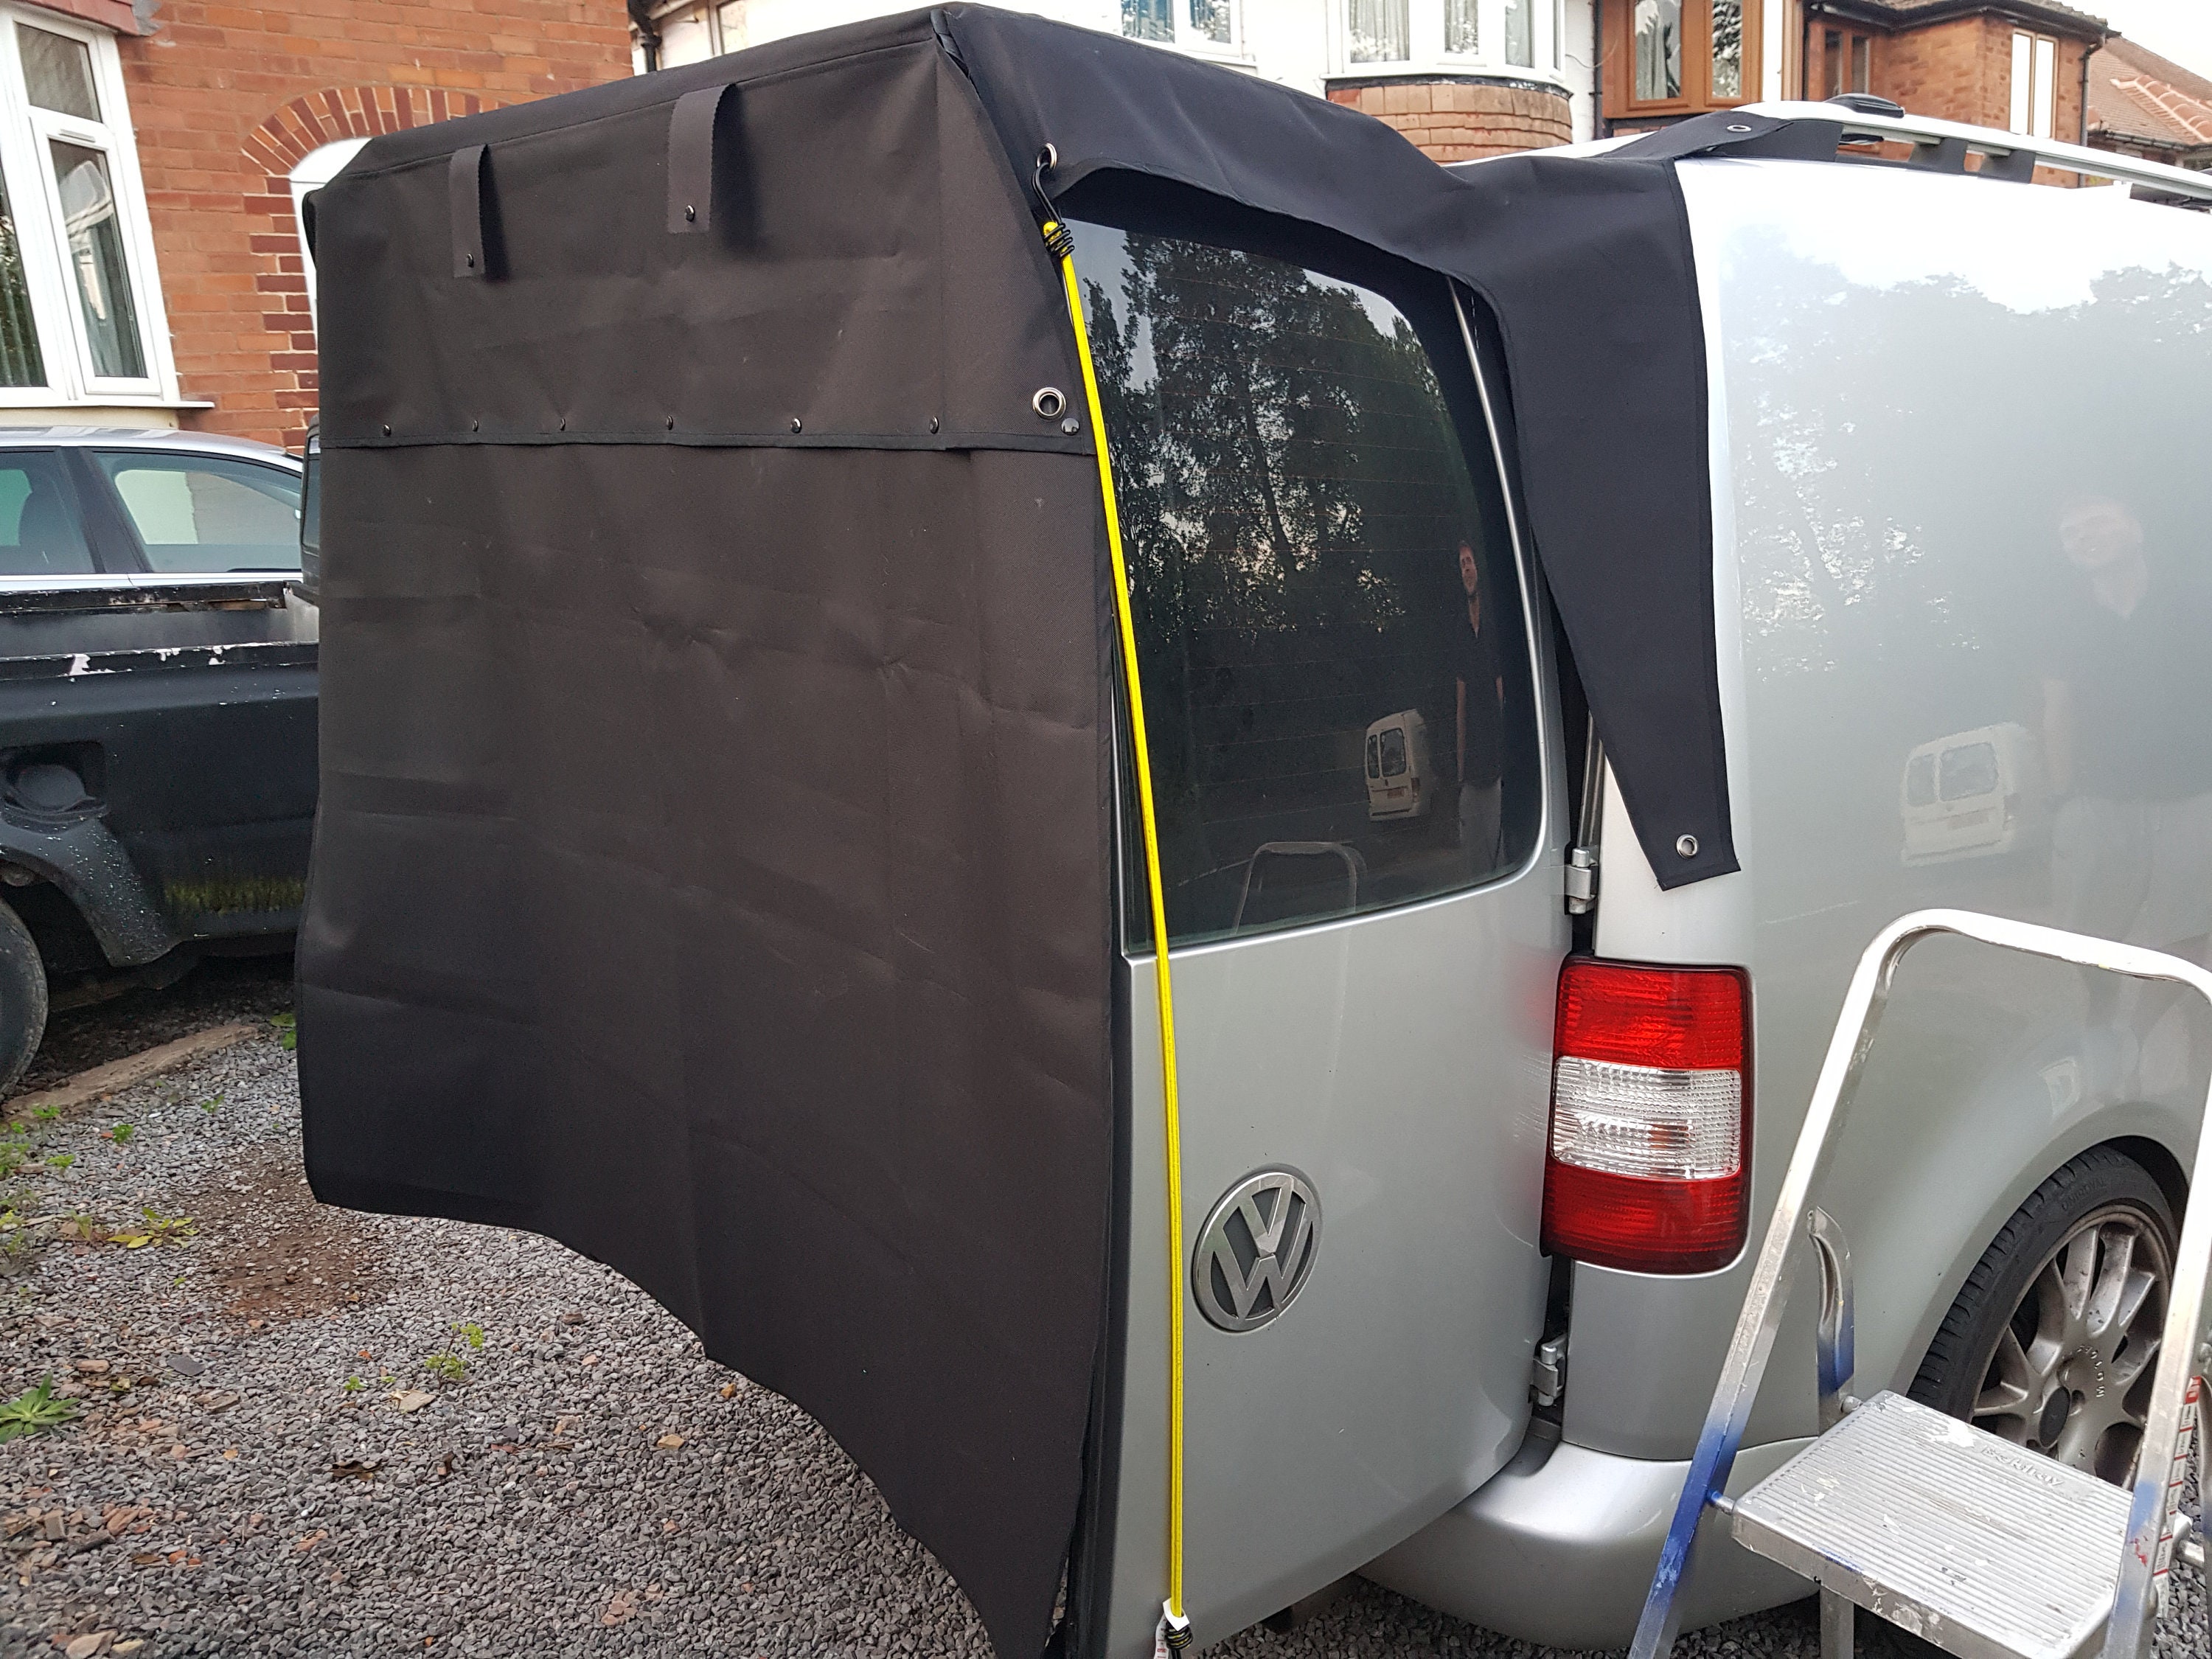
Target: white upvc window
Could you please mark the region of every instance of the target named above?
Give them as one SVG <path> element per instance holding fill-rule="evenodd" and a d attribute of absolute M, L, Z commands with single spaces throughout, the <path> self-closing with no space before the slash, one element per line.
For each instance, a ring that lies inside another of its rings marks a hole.
<path fill-rule="evenodd" d="M 116 47 L 109 33 L 44 9 L 0 4 L 0 407 L 75 402 L 173 403 L 176 394 L 152 240 Z"/>
<path fill-rule="evenodd" d="M 2045 139 L 2052 137 L 2055 120 L 2056 88 L 2055 81 L 2056 40 L 2018 31 L 2012 35 L 2009 131 Z"/>
<path fill-rule="evenodd" d="M 654 7 L 653 20 L 659 43 L 656 62 L 660 69 L 681 67 L 741 50 L 750 44 L 747 0 L 679 0 L 678 4 Z M 634 68 L 643 73 L 642 48 L 634 52 Z"/>
<path fill-rule="evenodd" d="M 1209 56 L 1242 58 L 1245 53 L 1243 27 L 1243 0 L 1120 0 L 1122 33 L 1128 38 L 1149 41 Z"/>
<path fill-rule="evenodd" d="M 1560 78 L 1565 7 L 1557 0 L 1331 0 L 1331 60 L 1334 74 L 1343 77 L 1412 72 L 1461 73 L 1472 71 L 1548 82 Z"/>

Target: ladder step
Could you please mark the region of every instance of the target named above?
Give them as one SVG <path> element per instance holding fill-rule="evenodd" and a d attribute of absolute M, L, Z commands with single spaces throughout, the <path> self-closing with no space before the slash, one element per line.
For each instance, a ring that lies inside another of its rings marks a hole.
<path fill-rule="evenodd" d="M 2075 1659 L 2099 1638 L 2112 1607 L 2130 1504 L 2126 1492 L 1887 1391 L 1868 1401 L 1735 1503 L 1730 1525 L 1740 1543 L 1964 1659 Z"/>

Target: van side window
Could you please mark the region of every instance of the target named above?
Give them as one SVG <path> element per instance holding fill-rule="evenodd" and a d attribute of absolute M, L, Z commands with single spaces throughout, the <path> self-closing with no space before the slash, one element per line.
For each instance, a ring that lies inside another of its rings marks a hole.
<path fill-rule="evenodd" d="M 1171 942 L 1180 945 L 1279 929 L 1423 900 L 1498 878 L 1524 860 L 1536 834 L 1540 785 L 1523 603 L 1492 471 L 1471 472 L 1460 428 L 1452 406 L 1472 407 L 1472 380 L 1441 278 L 1407 275 L 1431 289 L 1395 297 L 1280 260 L 1149 234 L 1079 225 L 1077 250 L 1131 574 Z M 1141 878 L 1128 881 L 1131 939 L 1149 939 Z M 1464 384 L 1449 398 L 1437 365 Z M 1419 329 L 1398 301 L 1430 317 Z"/>
<path fill-rule="evenodd" d="M 154 572 L 195 574 L 293 570 L 300 568 L 299 507 L 302 483 L 295 473 L 253 463 L 188 454 L 100 451 L 96 459 L 113 485 Z"/>

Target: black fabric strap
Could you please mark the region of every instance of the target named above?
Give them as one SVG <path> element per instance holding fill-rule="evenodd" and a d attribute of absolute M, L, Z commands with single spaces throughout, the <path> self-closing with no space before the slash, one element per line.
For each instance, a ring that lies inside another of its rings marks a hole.
<path fill-rule="evenodd" d="M 454 152 L 450 161 L 448 179 L 454 274 L 457 277 L 476 277 L 486 275 L 486 256 L 483 217 L 484 192 L 483 188 L 487 155 L 485 145 L 467 146 Z"/>
<path fill-rule="evenodd" d="M 684 94 L 674 105 L 669 128 L 667 175 L 667 229 L 672 234 L 702 233 L 709 228 L 714 181 L 715 127 L 724 103 L 737 89 L 732 84 L 726 83 Z"/>
<path fill-rule="evenodd" d="M 1722 111 L 1686 120 L 1648 134 L 1606 154 L 1603 160 L 1671 161 L 1711 155 L 1747 158 L 1832 161 L 1850 117 L 1839 110 L 1838 119 L 1778 119 L 1743 111 Z"/>

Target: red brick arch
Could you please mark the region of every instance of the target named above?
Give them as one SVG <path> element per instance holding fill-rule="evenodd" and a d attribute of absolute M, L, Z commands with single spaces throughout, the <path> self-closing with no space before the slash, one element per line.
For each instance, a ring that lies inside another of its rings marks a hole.
<path fill-rule="evenodd" d="M 264 179 L 262 191 L 246 193 L 241 204 L 251 224 L 256 288 L 266 306 L 262 324 L 272 338 L 268 355 L 285 428 L 282 442 L 296 449 L 319 402 L 316 348 L 289 174 L 301 160 L 323 145 L 352 137 L 367 137 L 496 107 L 501 100 L 433 88 L 361 85 L 324 88 L 292 100 L 257 125 L 243 145 L 246 156 Z"/>

